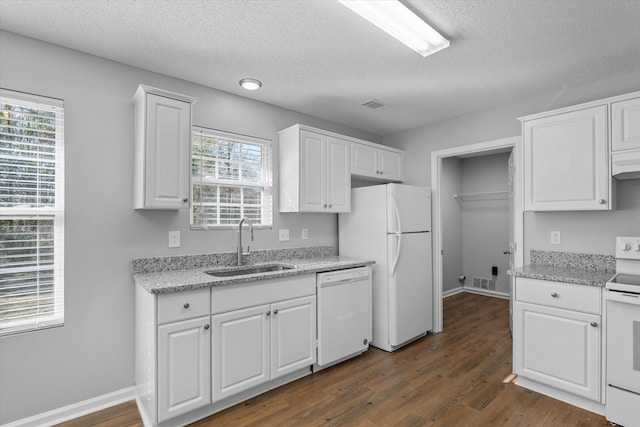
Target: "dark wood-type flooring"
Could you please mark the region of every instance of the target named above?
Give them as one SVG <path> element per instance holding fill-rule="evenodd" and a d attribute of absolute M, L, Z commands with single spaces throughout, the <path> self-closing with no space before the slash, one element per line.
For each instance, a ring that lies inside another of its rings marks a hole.
<path fill-rule="evenodd" d="M 428 336 L 390 354 L 372 347 L 363 355 L 326 370 L 321 371 L 240 404 L 195 423 L 192 427 L 245 426 L 519 426 L 611 426 L 603 417 L 522 388 L 513 384 L 503 384 L 502 380 L 511 373 L 512 342 L 509 328 L 507 300 L 464 293 L 444 299 L 444 333 Z M 64 427 L 89 426 L 142 426 L 135 403 L 130 402 L 59 425 Z"/>

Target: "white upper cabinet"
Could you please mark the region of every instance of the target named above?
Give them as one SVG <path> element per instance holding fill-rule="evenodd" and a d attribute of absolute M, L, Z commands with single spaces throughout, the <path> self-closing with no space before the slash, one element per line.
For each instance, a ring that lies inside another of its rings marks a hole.
<path fill-rule="evenodd" d="M 337 213 L 350 211 L 350 152 L 349 141 L 334 136 L 312 128 L 296 125 L 279 132 L 279 166 L 280 212 L 316 212 Z"/>
<path fill-rule="evenodd" d="M 640 149 L 640 97 L 639 97 L 611 103 L 611 122 L 612 144 L 612 151 L 616 151 L 632 149 Z"/>
<path fill-rule="evenodd" d="M 404 180 L 404 153 L 399 150 L 383 148 L 372 144 L 367 144 L 351 142 L 351 175 L 365 179 L 387 182 L 400 182 Z"/>
<path fill-rule="evenodd" d="M 190 181 L 191 119 L 192 104 L 197 100 L 191 97 L 146 86 L 140 85 L 132 100 L 135 110 L 134 209 L 180 209 L 189 207 Z"/>
<path fill-rule="evenodd" d="M 378 182 L 400 182 L 404 180 L 404 151 L 319 129 L 297 124 L 279 132 L 279 168 L 280 212 L 318 212 L 341 213 L 350 211 L 351 185 L 351 177 Z"/>
<path fill-rule="evenodd" d="M 613 209 L 611 183 L 611 176 L 609 170 L 609 150 L 607 130 L 607 104 L 559 112 L 551 112 L 521 119 L 523 122 L 525 190 L 525 211 L 600 210 Z"/>

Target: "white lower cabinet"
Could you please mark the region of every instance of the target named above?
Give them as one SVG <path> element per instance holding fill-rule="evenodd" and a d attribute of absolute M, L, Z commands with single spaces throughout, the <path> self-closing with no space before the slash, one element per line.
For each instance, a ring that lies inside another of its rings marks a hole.
<path fill-rule="evenodd" d="M 213 400 L 218 401 L 252 388 L 263 383 L 311 365 L 316 362 L 315 339 L 316 320 L 315 295 L 301 298 L 247 308 L 219 314 L 212 315 L 213 335 L 212 353 L 213 377 Z"/>
<path fill-rule="evenodd" d="M 225 313 L 212 316 L 213 334 L 212 350 L 213 378 L 213 392 L 214 400 L 218 401 L 267 381 L 270 377 L 269 370 L 269 322 L 266 314 L 269 309 L 269 305 L 264 305 Z"/>
<path fill-rule="evenodd" d="M 316 361 L 316 296 L 311 296 L 272 304 L 271 329 L 271 378 L 277 378 L 305 367 L 313 365 Z"/>
<path fill-rule="evenodd" d="M 158 420 L 162 421 L 211 403 L 211 395 L 210 347 L 211 343 L 209 316 L 158 326 Z"/>
<path fill-rule="evenodd" d="M 151 294 L 141 287 L 136 285 L 135 336 L 135 374 L 137 393 L 136 400 L 145 425 L 173 427 L 188 424 L 264 392 L 309 374 L 316 360 L 316 276 L 308 274 L 169 293 Z"/>
<path fill-rule="evenodd" d="M 601 289 L 597 287 L 562 283 L 535 279 L 517 278 L 515 286 L 514 331 L 514 372 L 521 378 L 598 403 L 602 403 L 602 367 Z"/>
<path fill-rule="evenodd" d="M 600 325 L 600 316 L 524 303 L 516 303 L 516 315 L 519 319 L 517 332 L 516 374 L 574 394 L 594 400 L 600 401 Z"/>

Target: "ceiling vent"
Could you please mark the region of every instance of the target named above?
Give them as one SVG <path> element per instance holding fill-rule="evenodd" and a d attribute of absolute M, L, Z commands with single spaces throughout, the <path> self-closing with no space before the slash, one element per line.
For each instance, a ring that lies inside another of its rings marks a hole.
<path fill-rule="evenodd" d="M 361 103 L 361 105 L 371 109 L 374 110 L 378 110 L 382 109 L 386 107 L 381 101 L 374 99 L 372 99 Z"/>

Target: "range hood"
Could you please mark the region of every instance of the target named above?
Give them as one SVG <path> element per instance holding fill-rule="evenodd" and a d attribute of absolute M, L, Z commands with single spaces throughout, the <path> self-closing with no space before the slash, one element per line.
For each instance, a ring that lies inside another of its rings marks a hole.
<path fill-rule="evenodd" d="M 612 176 L 617 179 L 635 179 L 640 178 L 640 149 L 634 150 L 613 153 L 611 157 Z"/>

